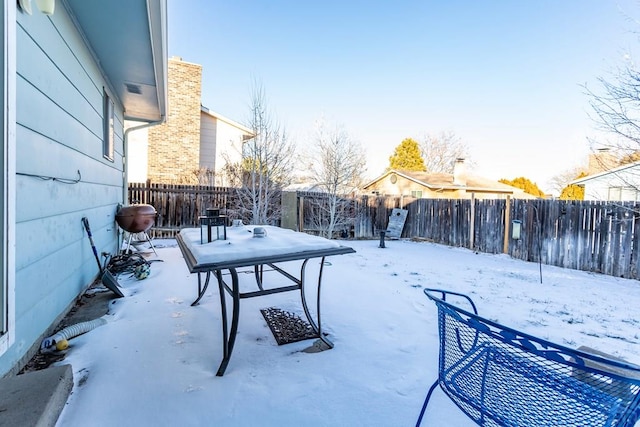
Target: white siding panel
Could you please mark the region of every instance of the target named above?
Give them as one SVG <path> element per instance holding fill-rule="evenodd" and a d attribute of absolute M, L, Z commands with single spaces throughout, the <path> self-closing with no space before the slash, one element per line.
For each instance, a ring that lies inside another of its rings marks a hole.
<path fill-rule="evenodd" d="M 126 158 L 128 178 L 129 182 L 146 182 L 148 171 L 148 128 L 143 128 L 138 130 L 132 131 L 128 134 L 128 158 Z M 128 123 L 129 126 L 135 126 L 135 124 Z"/>
<path fill-rule="evenodd" d="M 225 156 L 230 159 L 231 163 L 235 163 L 241 161 L 242 155 L 242 138 L 244 133 L 236 127 L 222 121 L 219 121 L 217 134 L 216 155 L 217 169 L 220 170 L 225 166 Z"/>
<path fill-rule="evenodd" d="M 200 168 L 207 168 L 214 171 L 216 167 L 216 138 L 217 120 L 214 118 L 206 114 L 201 114 L 200 143 Z"/>

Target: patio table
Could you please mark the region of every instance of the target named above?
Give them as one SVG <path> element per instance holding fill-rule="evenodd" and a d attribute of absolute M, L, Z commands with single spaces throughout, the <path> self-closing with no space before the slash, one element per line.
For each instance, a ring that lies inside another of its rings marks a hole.
<path fill-rule="evenodd" d="M 198 273 L 198 294 L 192 305 L 196 305 L 205 294 L 212 274 L 216 277 L 219 288 L 222 321 L 223 343 L 223 357 L 217 372 L 217 376 L 223 376 L 232 354 L 238 326 L 241 299 L 297 290 L 300 291 L 303 310 L 315 336 L 330 349 L 334 346 L 322 333 L 320 313 L 320 290 L 325 257 L 335 255 L 354 253 L 353 249 L 331 240 L 277 227 L 261 225 L 262 226 L 244 226 L 227 228 L 227 239 L 201 244 L 200 228 L 187 228 L 180 230 L 176 239 L 188 268 L 191 273 Z M 312 318 L 305 294 L 305 269 L 310 260 L 319 258 L 320 262 L 317 281 L 316 320 Z M 252 267 L 258 290 L 247 292 L 240 292 L 238 268 Z M 264 287 L 264 265 L 285 277 L 291 285 L 272 287 Z M 301 261 L 299 276 L 290 273 L 276 264 L 293 261 Z M 232 304 L 230 330 L 228 326 L 226 298 L 227 293 L 231 296 Z M 254 237 L 253 229 L 258 227 L 267 231 L 264 237 Z M 223 277 L 223 270 L 228 270 L 231 278 L 231 284 L 227 283 Z M 205 274 L 204 285 L 201 279 L 201 274 Z"/>

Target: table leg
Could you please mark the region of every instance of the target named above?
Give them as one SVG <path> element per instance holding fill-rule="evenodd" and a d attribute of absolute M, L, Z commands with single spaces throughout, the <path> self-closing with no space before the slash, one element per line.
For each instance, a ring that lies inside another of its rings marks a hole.
<path fill-rule="evenodd" d="M 254 268 L 254 272 L 256 280 L 258 287 L 262 292 L 263 288 L 263 281 L 262 283 L 263 277 L 263 264 L 259 264 L 261 265 L 255 265 Z"/>
<path fill-rule="evenodd" d="M 235 342 L 238 326 L 240 304 L 238 275 L 235 268 L 229 268 L 232 280 L 232 300 L 233 302 L 231 327 L 228 331 L 228 325 L 226 305 L 226 297 L 225 286 L 220 269 L 215 271 L 219 286 L 221 305 L 221 309 L 223 336 L 223 358 L 216 374 L 218 376 L 223 376 L 229 362 Z"/>
<path fill-rule="evenodd" d="M 301 289 L 301 298 L 304 311 L 309 322 L 315 333 L 317 333 L 319 339 L 331 349 L 335 345 L 322 334 L 320 305 L 321 301 L 321 286 L 323 269 L 324 265 L 325 257 L 322 257 L 320 261 L 320 267 L 317 285 L 317 298 L 316 305 L 317 323 L 313 320 L 308 307 L 305 294 L 305 272 L 307 263 L 310 259 L 305 259 L 301 267 L 300 281 Z"/>
<path fill-rule="evenodd" d="M 204 295 L 208 287 L 211 273 L 210 271 L 207 271 L 204 286 L 202 286 L 201 281 L 201 273 L 198 273 L 198 295 L 196 299 L 191 303 L 191 307 L 197 305 L 200 300 Z"/>

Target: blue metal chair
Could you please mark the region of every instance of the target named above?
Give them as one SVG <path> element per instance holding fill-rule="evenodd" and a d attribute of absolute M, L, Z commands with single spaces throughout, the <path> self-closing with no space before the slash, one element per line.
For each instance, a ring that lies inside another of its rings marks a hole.
<path fill-rule="evenodd" d="M 431 397 L 438 384 L 445 393 L 466 415 L 480 426 L 518 426 L 633 427 L 640 416 L 640 367 L 623 361 L 564 347 L 502 325 L 479 316 L 473 300 L 464 294 L 436 289 L 425 289 L 425 294 L 438 306 L 439 364 L 438 378 L 429 389 L 416 425 L 420 425 Z M 471 311 L 464 310 L 446 300 L 447 296 L 467 301 Z"/>

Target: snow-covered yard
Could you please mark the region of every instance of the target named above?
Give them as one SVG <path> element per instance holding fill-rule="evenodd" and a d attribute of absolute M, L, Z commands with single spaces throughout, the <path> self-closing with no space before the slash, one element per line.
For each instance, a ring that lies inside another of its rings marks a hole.
<path fill-rule="evenodd" d="M 477 254 L 471 251 L 421 242 L 388 241 L 385 249 L 378 248 L 378 241 L 343 241 L 358 252 L 329 258 L 325 267 L 322 292 L 322 324 L 336 348 L 313 354 L 300 351 L 312 344 L 312 340 L 278 346 L 259 310 L 273 306 L 302 314 L 297 291 L 242 300 L 238 338 L 229 366 L 223 378 L 214 376 L 223 354 L 218 290 L 214 282 L 198 306 L 189 306 L 196 296 L 197 277 L 189 273 L 174 240 L 155 241 L 160 261 L 152 264 L 150 277 L 141 281 L 121 276 L 119 280 L 126 297 L 113 301 L 106 325 L 73 339 L 64 363 L 73 364 L 74 390 L 59 420 L 58 426 L 214 425 L 219 426 L 405 426 L 414 425 L 429 386 L 436 377 L 438 347 L 436 309 L 423 293 L 425 286 L 464 292 L 473 298 L 482 316 L 569 347 L 586 345 L 640 364 L 640 322 L 636 314 L 640 303 L 640 282 L 542 265 L 542 285 L 537 264 L 521 262 L 504 255 Z M 423 425 L 461 427 L 474 425 L 438 389 L 429 407 Z M 252 274 L 241 275 L 243 283 L 251 283 Z"/>

